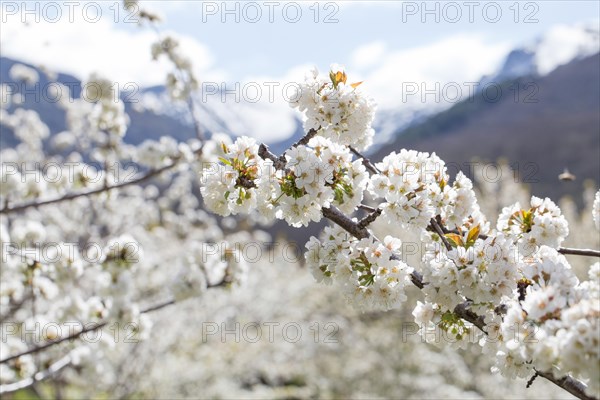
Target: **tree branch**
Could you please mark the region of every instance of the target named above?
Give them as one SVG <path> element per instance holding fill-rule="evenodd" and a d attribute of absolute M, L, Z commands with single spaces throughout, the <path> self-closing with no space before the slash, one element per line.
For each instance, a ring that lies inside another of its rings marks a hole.
<path fill-rule="evenodd" d="M 536 369 L 536 374 L 543 377 L 558 386 L 562 388 L 574 396 L 582 400 L 598 400 L 593 397 L 589 396 L 585 393 L 586 385 L 568 375 L 560 378 L 556 378 L 551 371 L 539 371 Z"/>
<path fill-rule="evenodd" d="M 290 149 L 297 147 L 301 145 L 307 145 L 310 140 L 317 134 L 318 130 L 311 129 L 308 133 L 295 143 L 287 150 L 280 156 L 278 157 L 271 152 L 266 144 L 263 143 L 259 146 L 258 155 L 265 160 L 268 159 L 272 161 L 274 166 L 277 170 L 285 170 L 285 166 L 287 162 L 285 155 Z"/>
<path fill-rule="evenodd" d="M 376 166 L 367 158 L 351 146 L 348 146 L 351 152 L 361 159 L 364 166 L 371 172 L 375 174 L 379 174 L 380 172 Z"/>
<path fill-rule="evenodd" d="M 561 247 L 557 249 L 558 252 L 565 255 L 579 255 L 583 256 L 600 257 L 600 251 L 596 250 L 587 249 L 565 248 Z"/>
<path fill-rule="evenodd" d="M 598 250 L 587 249 L 567 248 L 559 247 L 556 251 L 564 255 L 575 255 L 595 257 L 600 257 L 600 251 Z M 445 228 L 446 227 L 441 226 L 444 233 L 450 233 L 461 234 L 457 229 L 450 230 Z M 485 240 L 489 237 L 481 233 L 478 237 Z"/>
<path fill-rule="evenodd" d="M 358 224 L 360 227 L 365 228 L 371 224 L 373 222 L 381 215 L 382 211 L 381 209 L 377 209 L 372 212 L 359 221 Z"/>
<path fill-rule="evenodd" d="M 48 348 L 64 342 L 76 339 L 86 333 L 95 331 L 102 328 L 107 325 L 110 321 L 104 321 L 92 326 L 85 328 L 80 331 L 66 337 L 54 340 L 39 346 L 35 346 L 21 353 L 0 360 L 0 365 L 5 363 L 26 355 L 37 353 Z M 150 313 L 177 303 L 176 299 L 172 299 L 149 307 L 139 312 L 142 314 Z M 230 283 L 226 275 L 222 280 L 214 284 L 208 284 L 207 289 L 223 287 Z"/>
<path fill-rule="evenodd" d="M 330 220 L 335 223 L 341 227 L 353 236 L 359 239 L 367 238 L 371 236 L 369 232 L 366 228 L 359 225 L 359 223 L 349 218 L 335 207 L 332 206 L 328 208 L 322 208 L 322 212 L 324 217 Z"/>
<path fill-rule="evenodd" d="M 485 325 L 484 316 L 480 316 L 475 313 L 469 309 L 471 304 L 469 301 L 459 304 L 454 308 L 453 312 L 461 318 L 471 323 L 483 332 L 487 334 L 484 329 Z"/>
<path fill-rule="evenodd" d="M 445 235 L 443 229 L 440 225 L 435 218 L 431 218 L 430 223 L 430 225 L 435 232 L 437 233 L 444 245 L 449 252 L 452 248 Z"/>
<path fill-rule="evenodd" d="M 272 161 L 274 167 L 278 170 L 285 170 L 286 161 L 285 157 L 277 157 L 269 150 L 268 146 L 263 143 L 259 146 L 258 155 L 265 160 L 267 159 Z"/>
<path fill-rule="evenodd" d="M 320 127 L 317 129 L 310 129 L 306 135 L 304 136 L 290 147 L 290 149 L 293 148 L 297 147 L 301 145 L 307 145 L 310 140 L 315 136 L 317 135 L 319 129 L 321 129 Z M 285 155 L 287 151 L 283 153 L 282 157 L 285 156 Z"/>
<path fill-rule="evenodd" d="M 30 208 L 35 208 L 47 205 L 73 200 L 82 197 L 86 197 L 121 188 L 142 183 L 175 167 L 180 162 L 181 158 L 177 158 L 170 164 L 160 168 L 151 170 L 142 176 L 136 179 L 111 186 L 102 187 L 97 189 L 64 195 L 64 196 L 53 199 L 41 201 L 35 201 L 10 207 L 6 206 L 0 210 L 0 214 L 8 214 L 23 211 Z M 202 151 L 202 147 L 195 152 L 198 154 Z"/>
<path fill-rule="evenodd" d="M 367 205 L 361 204 L 360 205 L 359 203 L 358 208 L 363 210 L 366 211 L 371 212 L 371 213 L 376 211 L 377 209 L 373 207 Z"/>
<path fill-rule="evenodd" d="M 24 379 L 20 381 L 8 384 L 0 385 L 0 394 L 4 394 L 13 392 L 24 389 L 33 385 L 37 382 L 47 379 L 52 376 L 56 374 L 63 369 L 68 366 L 71 362 L 71 358 L 70 354 L 68 354 L 49 366 L 46 370 L 38 372 L 31 377 Z"/>
<path fill-rule="evenodd" d="M 372 237 L 371 233 L 366 228 L 367 225 L 363 225 L 351 219 L 334 207 L 322 208 L 323 216 L 338 225 L 356 238 L 360 239 Z M 537 371 L 537 374 L 547 379 L 577 397 L 583 400 L 597 400 L 586 395 L 585 392 L 586 385 L 568 375 L 558 379 L 553 376 L 551 372 L 541 372 Z M 469 301 L 456 305 L 453 311 L 460 318 L 472 324 L 486 334 L 484 316 L 480 316 L 469 309 L 470 305 Z M 439 235 L 447 250 L 451 250 L 451 246 L 445 236 L 445 229 L 435 218 L 431 218 L 430 228 Z M 421 290 L 427 283 L 423 283 L 423 278 L 417 271 L 413 270 L 411 274 L 411 282 Z M 270 152 L 266 146 L 262 145 L 259 150 L 259 154 L 263 159 L 267 158 L 273 160 L 278 158 Z M 592 250 L 562 249 L 565 254 L 574 254 L 591 253 L 595 255 L 596 252 Z M 365 205 L 361 205 L 358 207 L 371 213 L 368 218 L 377 213 L 379 210 Z M 360 158 L 366 159 L 360 153 L 356 152 Z M 399 256 L 394 255 L 393 259 L 400 259 Z"/>

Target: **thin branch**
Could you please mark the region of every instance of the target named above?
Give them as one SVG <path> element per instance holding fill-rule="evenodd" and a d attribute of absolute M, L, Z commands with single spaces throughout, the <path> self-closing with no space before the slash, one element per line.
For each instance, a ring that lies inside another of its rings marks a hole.
<path fill-rule="evenodd" d="M 141 177 L 137 179 L 110 186 L 88 191 L 68 194 L 58 198 L 42 201 L 36 201 L 15 206 L 1 209 L 0 214 L 8 214 L 23 211 L 30 208 L 35 208 L 47 205 L 73 200 L 82 197 L 87 197 L 120 188 L 141 183 L 174 167 L 176 163 L 157 169 L 150 171 Z"/>
<path fill-rule="evenodd" d="M 0 364 L 4 364 L 20 357 L 25 356 L 30 354 L 34 354 L 51 347 L 67 341 L 76 339 L 89 332 L 92 332 L 102 328 L 108 323 L 106 322 L 102 322 L 89 327 L 85 328 L 80 331 L 68 336 L 48 342 L 43 345 L 35 346 L 25 351 L 15 355 L 0 360 Z"/>
<path fill-rule="evenodd" d="M 74 340 L 89 332 L 92 332 L 102 328 L 107 325 L 110 321 L 103 321 L 66 337 L 54 340 L 39 346 L 35 346 L 21 353 L 0 360 L 0 365 L 26 355 L 37 353 L 48 348 L 67 341 Z M 176 304 L 176 299 L 171 299 L 164 302 L 148 307 L 140 312 L 142 314 L 150 313 L 164 308 L 168 306 Z M 207 289 L 222 287 L 226 286 L 230 283 L 226 276 L 222 280 L 216 283 L 207 285 Z"/>
<path fill-rule="evenodd" d="M 367 158 L 364 156 L 353 147 L 352 146 L 348 146 L 351 152 L 361 159 L 364 166 L 371 172 L 375 174 L 379 174 L 380 172 L 376 166 Z"/>
<path fill-rule="evenodd" d="M 359 203 L 358 208 L 363 210 L 366 211 L 371 212 L 371 213 L 376 211 L 377 209 L 373 207 L 367 205 L 361 204 L 360 205 Z"/>
<path fill-rule="evenodd" d="M 582 400 L 598 400 L 592 396 L 588 396 L 585 391 L 588 386 L 568 375 L 560 378 L 556 378 L 551 371 L 541 371 L 535 370 L 537 375 L 541 376 L 550 381 L 556 385 L 562 388 L 574 396 Z"/>
<path fill-rule="evenodd" d="M 600 257 L 600 251 L 598 250 L 584 249 L 568 248 L 564 248 L 560 247 L 557 251 L 562 254 L 569 255 L 579 255 L 583 256 Z"/>
<path fill-rule="evenodd" d="M 0 394 L 4 394 L 13 392 L 24 389 L 33 385 L 37 382 L 42 381 L 56 374 L 60 371 L 66 367 L 71 364 L 71 358 L 70 353 L 52 364 L 44 371 L 40 371 L 35 374 L 31 377 L 24 379 L 20 381 L 8 384 L 0 385 Z"/>
<path fill-rule="evenodd" d="M 373 222 L 381 215 L 382 211 L 381 209 L 376 209 L 376 210 L 372 212 L 359 221 L 358 224 L 360 227 L 365 228 L 371 224 Z"/>
<path fill-rule="evenodd" d="M 435 218 L 430 219 L 430 225 L 433 229 L 438 235 L 442 241 L 447 250 L 450 251 L 452 248 L 446 237 L 442 228 Z"/>
<path fill-rule="evenodd" d="M 205 133 L 199 121 L 196 117 L 195 108 L 196 104 L 193 98 L 193 94 L 191 88 L 191 86 L 193 74 L 187 73 L 174 62 L 175 69 L 179 74 L 179 79 L 185 82 L 187 86 L 190 90 L 185 103 L 192 119 L 197 138 L 203 142 L 206 140 Z M 156 34 L 159 41 L 162 41 L 162 33 L 157 25 L 151 15 L 142 10 L 140 12 L 140 17 L 142 17 L 142 13 L 145 13 L 150 23 L 150 27 Z M 207 107 L 201 107 L 206 111 L 210 111 Z M 211 111 L 212 116 L 216 116 Z M 185 80 L 186 75 L 189 79 Z"/>
<path fill-rule="evenodd" d="M 600 250 L 585 249 L 569 248 L 559 247 L 556 251 L 564 255 L 574 255 L 596 257 L 600 257 Z M 445 228 L 446 227 L 441 226 L 444 233 L 451 233 L 460 234 L 457 229 L 450 230 Z M 483 240 L 486 240 L 489 236 L 481 233 L 478 237 Z"/>
<path fill-rule="evenodd" d="M 461 318 L 471 323 L 483 332 L 487 334 L 484 329 L 485 325 L 484 316 L 480 316 L 475 313 L 469 309 L 471 302 L 466 302 L 459 304 L 454 308 L 453 312 Z"/>
<path fill-rule="evenodd" d="M 412 273 L 411 274 L 411 281 L 417 288 L 422 289 L 424 288 L 427 283 L 423 282 L 423 278 L 421 274 L 417 271 L 413 269 Z"/>
<path fill-rule="evenodd" d="M 192 97 L 192 94 L 190 93 L 186 102 L 188 108 L 191 115 L 192 120 L 196 134 L 197 138 L 203 142 L 206 140 L 205 134 L 195 114 L 195 103 Z"/>
<path fill-rule="evenodd" d="M 332 206 L 328 208 L 322 208 L 322 212 L 324 217 L 330 220 L 338 225 L 355 237 L 359 239 L 369 238 L 371 235 L 365 227 L 361 227 L 358 222 L 354 221 L 348 217 L 335 207 Z"/>
<path fill-rule="evenodd" d="M 267 159 L 271 160 L 273 162 L 273 166 L 278 170 L 284 170 L 285 168 L 286 160 L 276 156 L 271 152 L 266 144 L 261 144 L 259 147 L 258 154 L 260 157 L 266 160 Z"/>
<path fill-rule="evenodd" d="M 95 331 L 102 328 L 108 324 L 108 321 L 104 321 L 85 328 L 80 331 L 59 339 L 54 340 L 39 346 L 35 346 L 21 353 L 0 360 L 0 364 L 3 364 L 23 356 L 36 353 L 66 341 L 71 341 L 79 338 L 86 333 Z M 176 301 L 172 299 L 167 301 L 150 307 L 141 311 L 141 314 L 149 313 L 166 307 L 175 304 Z"/>
<path fill-rule="evenodd" d="M 136 179 L 114 185 L 77 193 L 72 193 L 53 199 L 41 201 L 35 201 L 19 205 L 0 209 L 0 214 L 8 214 L 23 211 L 30 208 L 35 208 L 47 205 L 73 200 L 82 197 L 86 197 L 121 188 L 142 183 L 175 167 L 182 158 L 176 158 L 172 163 L 161 168 L 149 170 L 146 174 Z M 202 147 L 196 151 L 196 154 L 201 153 Z"/>
<path fill-rule="evenodd" d="M 308 133 L 295 143 L 287 150 L 280 156 L 278 157 L 271 152 L 266 144 L 262 143 L 259 147 L 258 155 L 264 159 L 268 159 L 272 161 L 275 168 L 279 170 L 285 170 L 285 166 L 287 162 L 285 155 L 289 150 L 302 145 L 307 145 L 310 140 L 317 134 L 318 130 L 311 129 Z"/>
<path fill-rule="evenodd" d="M 317 135 L 318 131 L 320 128 L 316 129 L 310 129 L 305 136 L 304 136 L 290 147 L 290 149 L 297 147 L 301 145 L 307 145 L 310 140 L 315 136 Z M 283 153 L 282 157 L 284 157 L 287 151 Z"/>
<path fill-rule="evenodd" d="M 538 376 L 540 376 L 538 372 L 536 371 L 534 375 L 529 379 L 526 385 L 526 388 L 530 388 L 531 386 L 534 382 Z"/>

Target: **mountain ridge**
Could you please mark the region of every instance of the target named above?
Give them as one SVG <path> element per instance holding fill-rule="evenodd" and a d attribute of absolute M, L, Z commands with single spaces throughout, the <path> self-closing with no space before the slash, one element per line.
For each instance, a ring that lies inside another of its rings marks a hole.
<path fill-rule="evenodd" d="M 579 182 L 590 179 L 598 183 L 600 179 L 600 53 L 596 55 L 561 66 L 546 76 L 532 76 L 506 81 L 501 86 L 507 95 L 496 102 L 487 101 L 482 92 L 430 118 L 422 123 L 398 132 L 394 141 L 373 155 L 372 159 L 378 161 L 391 151 L 406 148 L 436 153 L 448 163 L 462 166 L 463 173 L 469 172 L 467 163 L 479 158 L 483 162 L 495 163 L 501 157 L 518 168 L 536 196 L 559 198 L 573 191 L 573 183 L 559 182 L 557 177 L 566 167 L 577 176 Z"/>

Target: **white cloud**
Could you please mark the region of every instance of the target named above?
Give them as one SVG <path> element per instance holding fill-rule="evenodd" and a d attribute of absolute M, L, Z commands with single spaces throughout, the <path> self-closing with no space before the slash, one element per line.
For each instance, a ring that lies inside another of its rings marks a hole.
<path fill-rule="evenodd" d="M 598 27 L 598 22 L 597 20 L 592 23 L 580 25 L 558 25 L 550 29 L 543 37 L 537 46 L 536 61 L 538 67 L 538 71 L 542 74 L 547 74 L 559 66 L 569 62 L 574 58 L 578 56 L 587 56 L 597 53 L 600 49 Z"/>
<path fill-rule="evenodd" d="M 381 60 L 386 50 L 386 44 L 380 41 L 377 41 L 364 46 L 359 47 L 352 55 L 352 65 L 357 68 L 362 69 L 370 67 L 374 65 Z"/>
<path fill-rule="evenodd" d="M 223 101 L 221 93 L 209 94 L 214 91 L 215 85 L 220 86 L 221 82 L 205 82 L 204 85 L 214 85 L 211 89 L 204 92 L 203 101 L 219 118 L 227 122 L 229 130 L 236 135 L 249 135 L 259 140 L 271 143 L 287 138 L 294 134 L 297 127 L 296 122 L 300 116 L 299 112 L 289 106 L 288 99 L 294 94 L 294 90 L 298 83 L 303 81 L 305 73 L 311 69 L 313 65 L 300 65 L 294 67 L 281 76 L 249 76 L 236 83 L 229 82 L 227 88 L 230 92 Z"/>
<path fill-rule="evenodd" d="M 455 82 L 464 88 L 464 99 L 468 92 L 468 82 L 476 82 L 485 74 L 495 71 L 502 59 L 511 48 L 510 42 L 489 43 L 479 35 L 458 34 L 420 47 L 398 50 L 379 51 L 380 47 L 378 42 L 359 48 L 353 55 L 354 65 L 348 66 L 347 71 L 363 67 L 363 54 L 371 54 L 370 63 L 373 67 L 350 79 L 354 81 L 365 80 L 363 86 L 377 101 L 384 108 L 398 107 L 407 103 L 417 107 L 426 105 L 421 102 L 421 97 L 416 95 L 403 99 L 403 86 L 412 83 L 417 84 L 419 88 L 434 89 L 437 82 L 442 89 L 446 84 Z M 426 99 L 434 100 L 433 95 Z"/>
<path fill-rule="evenodd" d="M 72 23 L 65 17 L 55 23 L 43 21 L 25 25 L 16 18 L 10 18 L 3 24 L 0 42 L 3 56 L 14 58 L 35 65 L 43 65 L 51 70 L 72 74 L 84 81 L 92 72 L 98 72 L 109 79 L 122 84 L 129 82 L 134 82 L 141 86 L 156 85 L 164 82 L 166 74 L 172 68 L 166 60 L 155 62 L 151 60 L 150 45 L 157 40 L 157 33 L 148 29 L 124 29 L 104 18 L 95 23 L 87 22 L 81 18 L 75 18 Z M 184 53 L 191 59 L 198 77 L 223 78 L 223 72 L 212 69 L 214 60 L 207 46 L 188 36 L 177 35 Z"/>

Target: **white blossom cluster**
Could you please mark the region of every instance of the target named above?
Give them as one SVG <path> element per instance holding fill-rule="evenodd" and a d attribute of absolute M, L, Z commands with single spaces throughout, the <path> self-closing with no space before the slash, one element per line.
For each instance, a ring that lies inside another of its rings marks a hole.
<path fill-rule="evenodd" d="M 248 213 L 257 207 L 257 189 L 246 183 L 254 185 L 259 176 L 259 172 L 265 167 L 265 163 L 258 155 L 258 146 L 255 140 L 247 137 L 242 137 L 230 145 L 222 144 L 222 149 L 224 154 L 219 163 L 211 163 L 203 169 L 203 184 L 200 189 L 208 210 L 223 216 L 234 215 L 240 213 Z"/>
<path fill-rule="evenodd" d="M 39 76 L 38 72 L 34 69 L 25 65 L 21 64 L 14 64 L 9 71 L 9 77 L 13 80 L 19 82 L 23 82 L 29 85 L 35 85 L 39 80 Z"/>
<path fill-rule="evenodd" d="M 130 121 L 125 111 L 125 106 L 114 83 L 107 79 L 93 73 L 85 84 L 80 98 L 72 98 L 63 94 L 57 104 L 63 108 L 66 113 L 67 131 L 61 132 L 53 137 L 53 146 L 59 151 L 76 150 L 87 155 L 94 161 L 101 163 L 114 163 L 123 158 L 131 158 L 130 149 L 123 141 Z M 69 93 L 68 88 L 62 87 L 63 93 Z M 77 143 L 77 148 L 72 147 Z"/>
<path fill-rule="evenodd" d="M 333 64 L 328 78 L 320 76 L 318 70 L 314 69 L 307 74 L 303 83 L 298 86 L 296 94 L 292 98 L 290 105 L 305 114 L 304 128 L 307 132 L 312 129 L 317 130 L 319 134 L 337 143 L 351 146 L 362 151 L 371 145 L 374 134 L 371 124 L 374 117 L 375 106 L 372 100 L 364 96 L 358 88 L 361 82 L 352 84 L 347 83 L 347 77 L 343 67 Z"/>
<path fill-rule="evenodd" d="M 167 136 L 163 136 L 158 141 L 152 140 L 146 140 L 139 145 L 136 152 L 138 162 L 143 165 L 155 169 L 171 165 L 175 162 L 182 159 L 191 163 L 194 159 L 194 150 L 195 144 L 181 143 L 177 142 L 174 138 Z"/>
<path fill-rule="evenodd" d="M 21 321 L 19 328 L 3 340 L 3 355 L 18 353 L 31 345 L 41 345 L 69 335 L 69 329 L 43 329 L 49 325 L 80 322 L 80 329 L 83 324 L 98 323 L 108 320 L 119 321 L 136 324 L 141 339 L 151 325 L 147 317 L 142 315 L 132 296 L 136 293 L 134 275 L 136 264 L 141 256 L 139 243 L 132 237 L 126 235 L 109 240 L 96 254 L 83 254 L 70 243 L 54 243 L 43 251 L 39 250 L 39 244 L 47 241 L 55 235 L 47 232 L 46 227 L 36 221 L 22 219 L 14 221 L 15 226 L 10 232 L 3 226 L 2 244 L 3 254 L 3 284 L 0 293 L 0 303 L 6 311 L 17 305 L 35 301 L 34 315 L 25 309 L 18 310 L 11 320 Z M 29 368 L 34 359 L 34 355 L 25 355 L 9 365 L 3 365 L 1 379 L 5 383 L 30 375 L 31 371 L 22 371 L 22 367 Z M 22 333 L 28 331 L 36 333 L 30 336 L 32 344 L 24 341 Z M 40 254 L 37 258 L 26 254 Z M 60 295 L 69 292 L 69 297 Z M 93 256 L 94 262 L 88 262 Z"/>
<path fill-rule="evenodd" d="M 569 372 L 584 379 L 588 386 L 587 392 L 593 396 L 600 396 L 600 383 L 597 378 L 600 374 L 600 346 L 598 334 L 600 327 L 600 298 L 599 294 L 600 270 L 600 263 L 596 263 L 589 269 L 589 281 L 579 283 L 565 257 L 549 247 L 543 245 L 533 258 L 523 264 L 521 282 L 525 288 L 520 298 L 507 302 L 508 309 L 500 325 L 496 370 L 510 377 L 530 375 L 533 367 L 543 371 L 554 371 L 555 376 L 561 376 L 565 372 Z"/>
<path fill-rule="evenodd" d="M 434 154 L 403 150 L 399 153 L 393 152 L 376 165 L 381 172 L 373 176 L 369 182 L 369 190 L 374 197 L 386 199 L 380 206 L 383 211 L 382 216 L 391 224 L 397 224 L 403 228 L 415 227 L 417 229 L 425 229 L 429 224 L 430 219 L 436 215 L 436 206 L 449 192 L 446 186 L 448 179 L 444 162 Z"/>
<path fill-rule="evenodd" d="M 568 224 L 561 212 L 560 208 L 548 198 L 543 199 L 533 196 L 530 203 L 530 207 L 523 209 L 519 203 L 504 208 L 501 213 L 498 219 L 497 226 L 498 231 L 502 231 L 511 237 L 519 245 L 519 249 L 526 255 L 530 254 L 538 249 L 542 245 L 558 248 L 569 233 Z"/>
<path fill-rule="evenodd" d="M 431 251 L 425 258 L 423 278 L 428 283 L 423 290 L 426 302 L 417 302 L 413 314 L 425 340 L 432 343 L 464 347 L 470 342 L 480 344 L 484 353 L 496 356 L 496 364 L 493 370 L 511 378 L 532 376 L 534 367 L 541 371 L 552 371 L 558 378 L 567 372 L 584 380 L 588 386 L 587 393 L 592 396 L 600 395 L 600 385 L 596 378 L 600 372 L 598 331 L 600 327 L 600 263 L 593 264 L 589 272 L 589 281 L 579 282 L 565 257 L 552 248 L 543 245 L 531 256 L 523 258 L 510 238 L 499 235 L 445 252 L 437 241 L 432 241 Z M 486 318 L 485 336 L 472 325 L 457 317 L 453 310 L 462 304 L 468 304 L 469 309 Z M 462 243 L 469 243 L 468 234 L 464 234 Z M 497 306 L 501 304 L 506 308 L 502 312 Z"/>
<path fill-rule="evenodd" d="M 166 86 L 172 99 L 175 100 L 184 100 L 188 99 L 191 93 L 198 88 L 198 82 L 193 72 L 193 66 L 189 59 L 182 54 L 179 42 L 175 37 L 167 36 L 152 44 L 151 53 L 153 60 L 158 60 L 161 55 L 165 55 L 168 60 L 172 62 L 177 71 L 168 73 L 166 82 Z"/>
<path fill-rule="evenodd" d="M 380 206 L 383 211 L 383 216 L 390 224 L 397 225 L 405 229 L 412 229 L 418 232 L 425 229 L 430 223 L 432 217 L 439 215 L 450 229 L 460 227 L 467 222 L 472 226 L 479 225 L 483 232 L 487 232 L 489 225 L 480 211 L 476 201 L 472 183 L 462 172 L 458 174 L 452 186 L 449 183 L 449 178 L 445 164 L 437 155 L 402 149 L 399 153 L 393 152 L 376 165 L 380 172 L 371 177 L 368 187 L 371 194 L 376 198 L 386 199 Z"/>
<path fill-rule="evenodd" d="M 0 365 L 0 391 L 14 383 L 32 377 L 67 356 L 70 365 L 79 367 L 62 376 L 67 382 L 86 381 L 105 376 L 115 369 L 115 354 L 123 353 L 124 337 L 138 341 L 147 339 L 152 322 L 147 308 L 168 300 L 180 301 L 201 295 L 211 286 L 226 286 L 242 282 L 248 273 L 248 266 L 238 247 L 254 238 L 246 232 L 226 234 L 217 221 L 199 208 L 199 201 L 192 189 L 199 178 L 197 165 L 204 163 L 197 141 L 179 143 L 169 138 L 146 142 L 137 147 L 123 143 L 128 121 L 122 102 L 108 80 L 92 77 L 81 97 L 59 103 L 65 108 L 68 130 L 53 135 L 35 111 L 16 106 L 13 111 L 3 109 L 2 122 L 14 130 L 18 144 L 13 148 L 1 148 L 0 189 L 0 247 L 2 255 L 2 284 L 0 288 L 0 305 L 3 323 L 12 328 L 0 344 L 3 359 L 68 336 L 93 323 L 107 323 L 98 341 L 76 339 L 52 346 L 39 353 L 23 355 Z M 146 179 L 143 184 L 122 185 L 143 175 L 148 168 L 170 167 L 154 179 Z M 52 203 L 11 212 L 12 208 L 46 201 Z M 109 329 L 119 323 L 119 338 Z"/>
<path fill-rule="evenodd" d="M 517 267 L 518 263 L 518 254 L 513 251 L 512 242 L 501 234 L 488 237 L 484 240 L 478 238 L 478 226 L 460 235 L 452 235 L 447 238 L 454 247 L 448 251 L 437 241 L 432 241 L 423 259 L 423 278 L 428 284 L 423 290 L 426 300 L 437 305 L 440 312 L 451 311 L 458 305 L 469 300 L 472 308 L 485 311 L 491 306 L 500 304 L 503 299 L 511 296 L 517 287 L 519 276 Z"/>
<path fill-rule="evenodd" d="M 310 221 L 317 222 L 322 218 L 321 209 L 334 205 L 349 213 L 354 212 L 362 200 L 367 180 L 366 169 L 360 160 L 352 161 L 352 155 L 347 148 L 322 137 L 311 138 L 307 145 L 299 145 L 289 150 L 285 155 L 285 166 L 277 171 L 271 159 L 265 160 L 258 155 L 258 146 L 254 140 L 246 137 L 239 138 L 230 146 L 223 144 L 224 157 L 217 163 L 213 163 L 203 169 L 204 182 L 201 192 L 208 208 L 220 215 L 226 216 L 230 214 L 247 213 L 256 209 L 264 220 L 283 219 L 293 227 L 306 226 Z"/>
<path fill-rule="evenodd" d="M 305 259 L 317 281 L 329 283 L 333 282 L 340 287 L 347 299 L 360 309 L 381 310 L 387 310 L 399 308 L 402 303 L 406 301 L 405 288 L 409 283 L 411 268 L 399 259 L 401 244 L 400 240 L 387 235 L 381 243 L 372 238 L 359 240 L 349 237 L 348 233 L 338 227 L 325 227 L 320 240 L 314 237 L 306 244 Z"/>
<path fill-rule="evenodd" d="M 22 108 L 18 108 L 11 114 L 7 113 L 0 123 L 12 129 L 15 135 L 21 142 L 26 143 L 28 147 L 37 152 L 41 152 L 43 141 L 49 137 L 50 131 L 48 127 L 40 118 L 37 112 L 33 110 L 27 110 Z"/>

